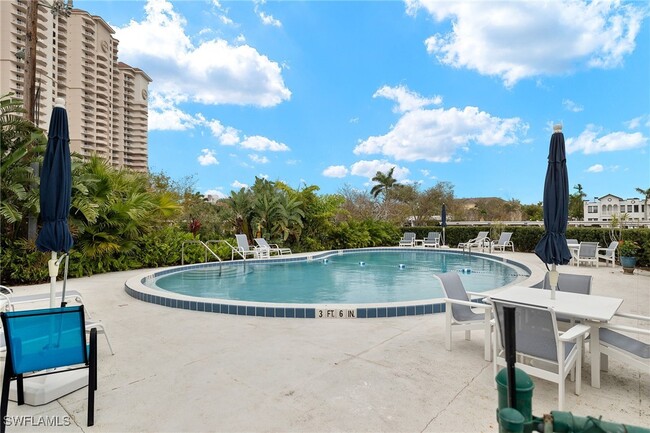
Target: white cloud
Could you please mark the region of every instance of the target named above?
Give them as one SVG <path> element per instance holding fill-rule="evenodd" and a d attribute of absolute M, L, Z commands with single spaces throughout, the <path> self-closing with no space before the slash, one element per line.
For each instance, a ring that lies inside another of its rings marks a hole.
<path fill-rule="evenodd" d="M 625 126 L 629 129 L 637 129 L 641 127 L 641 126 L 650 127 L 650 115 L 643 115 L 638 117 L 634 118 L 627 122 L 625 122 Z"/>
<path fill-rule="evenodd" d="M 218 160 L 216 158 L 215 151 L 208 149 L 202 149 L 201 151 L 201 155 L 199 155 L 197 159 L 200 165 L 204 166 L 215 165 L 219 164 Z"/>
<path fill-rule="evenodd" d="M 562 104 L 566 110 L 573 112 L 580 112 L 584 110 L 584 107 L 569 99 L 563 99 Z"/>
<path fill-rule="evenodd" d="M 213 136 L 217 138 L 222 145 L 234 145 L 239 143 L 239 131 L 233 127 L 227 126 L 223 126 L 219 120 L 214 119 L 204 123 L 209 127 L 211 131 Z"/>
<path fill-rule="evenodd" d="M 204 196 L 210 196 L 215 198 L 216 199 L 222 199 L 227 197 L 228 196 L 219 189 L 210 189 L 204 192 Z"/>
<path fill-rule="evenodd" d="M 603 165 L 599 164 L 596 164 L 591 166 L 586 170 L 587 172 L 596 173 L 602 172 L 604 169 Z"/>
<path fill-rule="evenodd" d="M 434 162 L 450 162 L 458 149 L 467 150 L 470 142 L 485 146 L 514 144 L 519 142 L 529 126 L 518 118 L 501 118 L 493 116 L 475 107 L 466 107 L 462 110 L 455 108 L 447 109 L 417 109 L 406 112 L 389 132 L 381 136 L 372 136 L 361 142 L 354 149 L 354 154 L 382 154 L 395 159 L 409 161 L 424 160 Z"/>
<path fill-rule="evenodd" d="M 372 98 L 383 97 L 397 102 L 397 106 L 394 109 L 395 112 L 403 113 L 409 111 L 431 105 L 438 105 L 442 104 L 442 97 L 438 95 L 431 98 L 424 98 L 415 92 L 410 91 L 406 86 L 401 85 L 401 86 L 394 87 L 384 86 L 377 90 Z"/>
<path fill-rule="evenodd" d="M 200 115 L 191 115 L 180 110 L 176 105 L 177 99 L 171 96 L 166 96 L 154 91 L 149 98 L 148 125 L 148 130 L 168 130 L 183 131 L 188 129 L 192 129 L 197 125 L 201 124 L 203 120 Z"/>
<path fill-rule="evenodd" d="M 626 2 L 589 2 L 584 0 L 543 2 L 539 1 L 479 2 L 442 2 L 438 0 L 406 0 L 406 12 L 414 16 L 419 9 L 423 9 L 439 22 L 448 20 L 452 22 L 452 30 L 445 34 L 438 33 L 425 40 L 427 51 L 435 56 L 440 63 L 454 67 L 475 70 L 481 74 L 500 77 L 508 88 L 522 79 L 540 76 L 566 74 L 582 68 L 611 68 L 621 65 L 625 56 L 635 50 L 635 39 L 639 32 L 644 13 L 642 9 Z"/>
<path fill-rule="evenodd" d="M 283 143 L 279 143 L 275 141 L 262 136 L 257 136 L 246 137 L 241 143 L 241 147 L 257 151 L 289 151 L 290 149 L 287 145 Z"/>
<path fill-rule="evenodd" d="M 231 183 L 231 187 L 232 187 L 238 190 L 242 188 L 249 188 L 249 185 L 244 183 L 242 183 L 237 180 L 236 180 Z"/>
<path fill-rule="evenodd" d="M 620 151 L 638 148 L 646 146 L 649 139 L 639 132 L 632 133 L 620 132 L 614 132 L 598 137 L 603 129 L 590 124 L 586 128 L 577 138 L 568 138 L 566 141 L 566 149 L 568 154 L 579 151 L 585 154 L 593 154 L 603 152 Z"/>
<path fill-rule="evenodd" d="M 249 158 L 255 163 L 261 164 L 265 164 L 269 162 L 269 160 L 266 156 L 262 156 L 255 154 L 248 154 Z"/>
<path fill-rule="evenodd" d="M 185 95 L 189 101 L 207 104 L 229 104 L 271 107 L 291 98 L 291 93 L 284 84 L 278 64 L 248 45 L 233 46 L 223 39 L 206 40 L 195 46 L 185 31 L 186 20 L 174 10 L 171 2 L 164 0 L 149 0 L 145 5 L 146 18 L 140 22 L 133 20 L 123 27 L 114 26 L 115 36 L 120 42 L 120 60 L 143 69 L 153 78 L 152 89 L 162 94 Z"/>
<path fill-rule="evenodd" d="M 391 168 L 395 167 L 393 174 L 394 178 L 399 181 L 405 180 L 410 173 L 409 168 L 399 166 L 386 160 L 362 160 L 354 163 L 350 169 L 350 173 L 353 175 L 364 177 L 371 179 L 376 176 L 377 172 L 387 173 Z"/>
<path fill-rule="evenodd" d="M 260 6 L 267 2 L 264 0 L 254 1 L 255 4 L 254 9 L 255 13 L 259 16 L 261 20 L 264 25 L 269 25 L 277 27 L 281 27 L 282 23 L 271 15 L 266 14 L 264 11 L 261 11 Z"/>
<path fill-rule="evenodd" d="M 326 177 L 338 178 L 342 178 L 346 177 L 348 173 L 348 169 L 345 166 L 341 165 L 338 165 L 334 166 L 330 166 L 323 170 L 322 175 Z"/>

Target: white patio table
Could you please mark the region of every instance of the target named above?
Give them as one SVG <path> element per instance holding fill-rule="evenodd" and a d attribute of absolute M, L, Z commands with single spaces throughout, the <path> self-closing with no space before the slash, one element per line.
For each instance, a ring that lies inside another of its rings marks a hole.
<path fill-rule="evenodd" d="M 560 291 L 556 291 L 556 299 L 551 299 L 551 291 L 541 289 L 517 286 L 513 286 L 500 292 L 489 295 L 490 298 L 507 302 L 522 304 L 547 308 L 552 307 L 556 313 L 584 320 L 585 324 L 590 325 L 591 379 L 591 385 L 595 388 L 600 388 L 600 364 L 599 335 L 598 328 L 600 324 L 609 322 L 622 304 L 623 299 L 610 297 L 580 294 Z"/>

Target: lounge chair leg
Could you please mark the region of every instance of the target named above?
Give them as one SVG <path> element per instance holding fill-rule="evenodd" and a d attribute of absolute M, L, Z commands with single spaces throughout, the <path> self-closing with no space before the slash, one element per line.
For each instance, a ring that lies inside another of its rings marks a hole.
<path fill-rule="evenodd" d="M 452 333 L 451 326 L 452 322 L 451 309 L 451 305 L 447 302 L 445 315 L 446 321 L 445 343 L 445 347 L 447 351 L 451 351 L 452 341 Z"/>

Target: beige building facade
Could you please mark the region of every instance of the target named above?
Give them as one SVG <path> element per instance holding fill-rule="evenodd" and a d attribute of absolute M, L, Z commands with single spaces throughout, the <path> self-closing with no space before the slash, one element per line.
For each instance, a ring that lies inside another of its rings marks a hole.
<path fill-rule="evenodd" d="M 621 221 L 644 223 L 648 223 L 648 213 L 646 207 L 645 198 L 624 198 L 616 196 L 611 193 L 601 197 L 595 197 L 593 201 L 583 200 L 584 214 L 584 220 L 588 222 L 610 222 L 614 219 Z"/>
<path fill-rule="evenodd" d="M 37 103 L 35 107 L 35 122 L 47 131 L 55 99 L 62 98 L 66 101 L 70 130 L 70 150 L 86 157 L 97 155 L 109 161 L 112 166 L 148 171 L 148 85 L 153 80 L 143 71 L 118 60 L 118 41 L 114 36 L 114 30 L 100 17 L 91 15 L 84 10 L 74 9 L 68 17 L 62 14 L 54 16 L 47 7 L 40 6 L 38 13 L 38 34 L 36 68 Z M 24 98 L 24 51 L 26 40 L 27 0 L 0 0 L 0 95 L 12 92 L 19 98 Z"/>

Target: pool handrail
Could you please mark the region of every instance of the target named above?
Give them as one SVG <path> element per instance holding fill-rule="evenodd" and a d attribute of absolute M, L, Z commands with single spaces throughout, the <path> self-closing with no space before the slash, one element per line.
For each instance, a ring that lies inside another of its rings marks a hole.
<path fill-rule="evenodd" d="M 182 251 L 181 264 L 184 265 L 184 252 L 185 246 L 186 244 L 197 243 L 203 246 L 205 250 L 205 257 L 204 261 L 207 262 L 208 252 L 210 252 L 220 263 L 223 261 L 207 244 L 200 240 L 187 240 L 182 243 Z M 207 242 L 220 242 L 218 241 L 211 240 Z"/>

